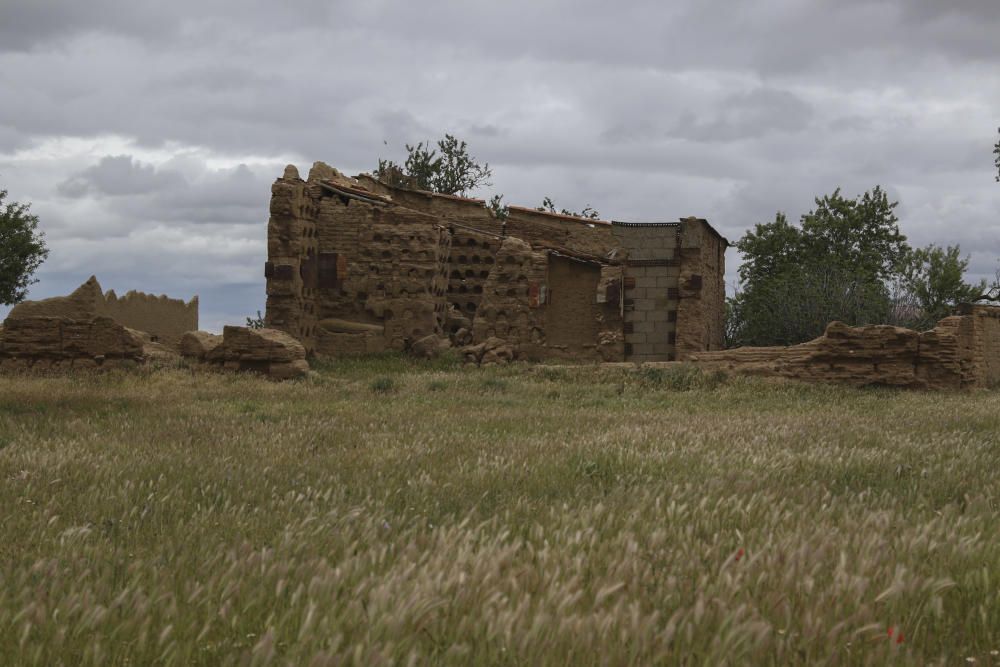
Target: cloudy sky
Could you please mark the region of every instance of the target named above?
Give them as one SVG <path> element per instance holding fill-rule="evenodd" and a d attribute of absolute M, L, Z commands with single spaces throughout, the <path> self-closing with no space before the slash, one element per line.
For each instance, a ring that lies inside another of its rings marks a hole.
<path fill-rule="evenodd" d="M 961 243 L 976 276 L 992 275 L 1000 257 L 1000 189 L 990 155 L 1000 121 L 1000 5 L 996 0 L 650 0 L 614 3 L 585 0 L 434 0 L 292 1 L 0 0 L 0 184 L 14 200 L 31 201 L 52 249 L 30 298 L 65 294 L 94 272 L 106 288 L 201 297 L 201 326 L 212 331 L 265 307 L 263 271 L 269 186 L 288 162 L 305 172 L 318 159 L 351 174 L 372 169 L 379 156 L 401 158 L 404 143 L 455 133 L 494 169 L 494 186 L 478 194 L 504 193 L 507 202 L 535 206 L 546 195 L 565 208 L 595 207 L 605 218 L 656 222 L 691 215 L 706 217 L 731 240 L 781 210 L 794 219 L 812 207 L 814 197 L 840 188 L 852 197 L 880 183 L 898 201 L 901 226 L 914 245 Z M 730 281 L 739 257 L 729 251 Z"/>

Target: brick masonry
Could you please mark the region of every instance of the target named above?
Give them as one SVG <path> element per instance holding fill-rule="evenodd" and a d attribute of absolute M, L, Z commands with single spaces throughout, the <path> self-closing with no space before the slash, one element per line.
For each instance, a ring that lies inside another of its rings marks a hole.
<path fill-rule="evenodd" d="M 291 165 L 273 185 L 268 236 L 266 323 L 299 339 L 309 354 L 331 355 L 364 353 L 386 349 L 406 349 L 429 334 L 479 343 L 495 337 L 509 342 L 522 358 L 609 361 L 667 361 L 688 351 L 712 349 L 724 308 L 722 285 L 725 241 L 702 220 L 689 219 L 667 224 L 642 225 L 589 220 L 513 207 L 506 219 L 497 218 L 481 201 L 390 187 L 365 175 L 349 178 L 323 163 L 316 163 L 305 181 Z M 697 286 L 690 279 L 700 273 L 704 277 Z M 699 242 L 712 246 L 703 252 Z"/>

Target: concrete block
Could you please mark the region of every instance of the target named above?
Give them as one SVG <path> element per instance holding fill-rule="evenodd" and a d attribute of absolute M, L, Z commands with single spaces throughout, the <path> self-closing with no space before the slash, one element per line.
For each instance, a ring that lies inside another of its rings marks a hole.
<path fill-rule="evenodd" d="M 655 324 L 657 323 L 645 321 L 643 322 L 635 322 L 633 325 L 633 331 L 636 333 L 651 333 L 655 331 Z"/>
<path fill-rule="evenodd" d="M 651 311 L 643 311 L 645 321 L 650 322 L 668 322 L 668 315 L 666 310 L 653 310 Z"/>

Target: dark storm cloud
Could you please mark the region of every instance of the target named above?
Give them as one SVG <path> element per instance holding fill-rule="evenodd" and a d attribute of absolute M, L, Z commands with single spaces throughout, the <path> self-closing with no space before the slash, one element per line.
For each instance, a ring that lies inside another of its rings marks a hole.
<path fill-rule="evenodd" d="M 879 183 L 900 201 L 900 221 L 914 243 L 963 243 L 978 274 L 992 273 L 1000 252 L 1000 185 L 994 184 L 990 151 L 1000 119 L 1000 66 L 995 37 L 1000 31 L 1000 8 L 994 0 L 847 0 L 637 1 L 617 4 L 592 0 L 428 2 L 311 0 L 289 4 L 266 0 L 216 1 L 3 0 L 0 4 L 0 90 L 17 102 L 0 105 L 0 185 L 35 203 L 53 250 L 34 295 L 57 293 L 96 265 L 113 276 L 114 287 L 190 293 L 214 285 L 202 308 L 211 321 L 263 308 L 261 275 L 269 184 L 291 160 L 305 176 L 312 161 L 322 159 L 350 173 L 373 168 L 379 157 L 403 158 L 403 145 L 455 133 L 494 168 L 493 182 L 508 202 L 533 205 L 548 195 L 567 208 L 597 207 L 606 217 L 652 221 L 704 214 L 731 239 L 783 209 L 793 220 L 813 206 L 813 197 L 841 188 L 852 197 Z"/>

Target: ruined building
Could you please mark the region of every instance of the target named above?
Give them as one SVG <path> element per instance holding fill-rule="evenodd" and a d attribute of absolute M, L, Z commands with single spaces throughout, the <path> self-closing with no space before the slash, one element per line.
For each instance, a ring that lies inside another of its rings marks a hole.
<path fill-rule="evenodd" d="M 391 187 L 366 175 L 349 178 L 323 163 L 316 163 L 304 182 L 293 165 L 272 186 L 268 239 L 266 323 L 297 338 L 310 354 L 341 355 L 407 348 L 430 335 L 449 337 L 456 346 L 502 339 L 524 360 L 563 359 L 602 361 L 665 361 L 683 359 L 695 352 L 722 349 L 724 306 L 724 257 L 728 242 L 704 220 L 696 218 L 649 224 L 597 221 L 512 206 L 503 220 L 478 200 Z"/>
<path fill-rule="evenodd" d="M 11 310 L 7 319 L 12 321 L 40 317 L 86 320 L 101 316 L 110 318 L 122 326 L 148 334 L 149 340 L 163 344 L 169 348 L 176 349 L 184 332 L 198 330 L 198 296 L 193 297 L 189 302 L 170 298 L 164 295 L 156 296 L 135 291 L 131 291 L 119 298 L 112 289 L 104 293 L 96 277 L 92 276 L 68 296 L 21 302 Z"/>

